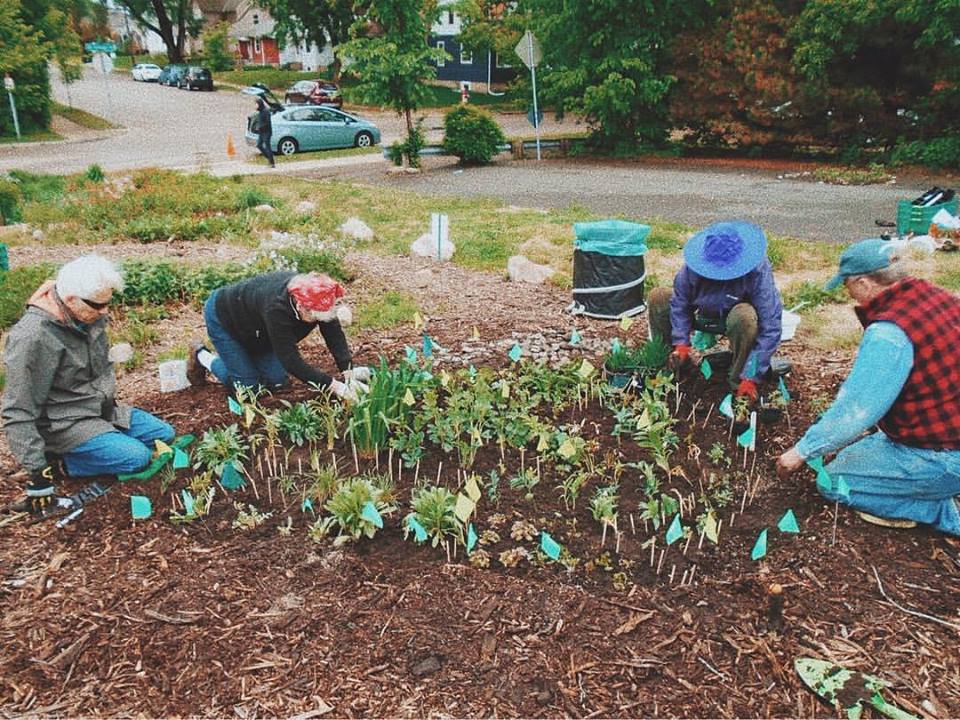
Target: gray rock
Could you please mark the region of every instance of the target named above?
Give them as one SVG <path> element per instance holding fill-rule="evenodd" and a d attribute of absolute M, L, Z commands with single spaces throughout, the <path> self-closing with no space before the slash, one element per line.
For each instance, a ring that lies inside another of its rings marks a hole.
<path fill-rule="evenodd" d="M 451 259 L 456 249 L 454 243 L 448 240 L 444 240 L 439 243 L 439 250 L 438 244 L 432 234 L 428 233 L 421 236 L 411 244 L 410 249 L 413 255 L 446 261 Z"/>
<path fill-rule="evenodd" d="M 548 266 L 536 264 L 520 254 L 509 258 L 507 265 L 507 269 L 510 280 L 514 282 L 525 282 L 533 284 L 542 284 L 555 274 L 555 270 Z"/>
<path fill-rule="evenodd" d="M 271 213 L 275 211 L 274 207 L 268 204 L 261 204 L 254 207 L 253 210 L 258 213 Z"/>
<path fill-rule="evenodd" d="M 316 210 L 316 204 L 311 201 L 304 200 L 298 203 L 295 209 L 297 213 L 302 214 L 313 214 Z"/>

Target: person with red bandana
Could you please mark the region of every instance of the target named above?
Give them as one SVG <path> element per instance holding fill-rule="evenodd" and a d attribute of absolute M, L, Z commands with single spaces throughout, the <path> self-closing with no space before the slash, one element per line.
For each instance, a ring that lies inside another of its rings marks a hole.
<path fill-rule="evenodd" d="M 279 271 L 258 276 L 215 290 L 205 303 L 204 312 L 207 333 L 217 353 L 195 342 L 188 360 L 187 374 L 192 384 L 204 383 L 208 372 L 230 389 L 238 386 L 276 388 L 284 386 L 291 375 L 304 382 L 316 384 L 343 399 L 355 402 L 357 390 L 370 376 L 369 367 L 352 367 L 352 359 L 341 323 L 347 324 L 351 316 L 350 309 L 340 301 L 345 295 L 343 287 L 330 277 L 318 273 L 301 274 L 291 271 Z M 319 330 L 343 377 L 341 381 L 307 363 L 301 355 L 297 344 L 315 329 Z"/>
<path fill-rule="evenodd" d="M 726 221 L 715 223 L 694 235 L 684 246 L 684 264 L 674 279 L 673 288 L 654 288 L 648 297 L 650 335 L 674 346 L 669 363 L 676 369 L 699 362 L 696 349 L 708 349 L 721 334 L 728 338 L 732 355 L 728 378 L 732 391 L 755 402 L 758 398 L 758 384 L 770 368 L 771 359 L 780 342 L 782 327 L 782 304 L 767 254 L 767 239 L 761 227 L 744 221 Z"/>
<path fill-rule="evenodd" d="M 834 403 L 792 448 L 780 455 L 777 472 L 784 477 L 839 450 L 834 460 L 825 466 L 826 477 L 818 477 L 817 488 L 827 498 L 853 507 L 865 521 L 889 527 L 912 527 L 921 522 L 949 534 L 960 536 L 960 301 L 955 295 L 924 280 L 908 276 L 891 243 L 879 238 L 854 243 L 841 254 L 839 271 L 825 287 L 829 290 L 843 284 L 857 305 L 855 310 L 865 330 L 853 368 L 841 387 Z M 880 430 L 863 436 L 876 425 Z"/>

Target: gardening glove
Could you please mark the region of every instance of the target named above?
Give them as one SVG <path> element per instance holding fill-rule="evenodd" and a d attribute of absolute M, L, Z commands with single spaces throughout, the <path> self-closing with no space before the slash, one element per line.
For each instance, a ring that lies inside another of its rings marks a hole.
<path fill-rule="evenodd" d="M 364 366 L 357 366 L 347 370 L 343 374 L 345 382 L 350 383 L 354 381 L 365 383 L 369 382 L 372 376 L 371 368 Z"/>
<path fill-rule="evenodd" d="M 742 378 L 736 391 L 736 397 L 746 397 L 755 403 L 758 399 L 758 388 L 755 380 Z"/>
<path fill-rule="evenodd" d="M 27 505 L 27 510 L 32 513 L 38 514 L 42 513 L 50 506 L 54 499 L 55 489 L 54 482 L 54 469 L 50 464 L 31 473 L 31 478 L 26 487 Z"/>
<path fill-rule="evenodd" d="M 678 371 L 691 360 L 691 347 L 688 345 L 675 345 L 673 351 L 668 360 L 668 364 L 671 369 L 675 371 Z"/>
<path fill-rule="evenodd" d="M 328 388 L 331 393 L 348 402 L 358 402 L 358 396 L 355 384 L 349 384 L 336 380 L 332 380 Z"/>

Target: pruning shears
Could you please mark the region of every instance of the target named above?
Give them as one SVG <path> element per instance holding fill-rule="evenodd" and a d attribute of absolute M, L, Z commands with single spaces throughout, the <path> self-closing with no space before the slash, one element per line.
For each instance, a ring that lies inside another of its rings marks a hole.
<path fill-rule="evenodd" d="M 849 720 L 860 720 L 865 702 L 885 716 L 894 720 L 918 720 L 920 719 L 883 700 L 882 691 L 890 685 L 878 677 L 847 669 L 827 661 L 806 657 L 800 657 L 795 660 L 795 668 L 806 685 L 821 698 L 833 706 L 845 709 Z"/>

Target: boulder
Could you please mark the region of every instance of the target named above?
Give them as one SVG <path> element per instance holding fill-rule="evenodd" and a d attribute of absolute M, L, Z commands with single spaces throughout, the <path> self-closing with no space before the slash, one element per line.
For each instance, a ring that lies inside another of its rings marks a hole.
<path fill-rule="evenodd" d="M 297 213 L 305 215 L 312 214 L 316 211 L 316 204 L 311 201 L 304 200 L 298 203 L 295 208 Z"/>
<path fill-rule="evenodd" d="M 438 250 L 438 243 L 432 234 L 428 233 L 419 237 L 415 242 L 411 244 L 410 250 L 413 255 L 432 258 L 432 259 L 449 260 L 453 255 L 455 251 L 455 246 L 450 240 L 444 240 L 440 242 L 439 253 Z"/>
<path fill-rule="evenodd" d="M 551 267 L 534 263 L 524 256 L 519 255 L 508 258 L 507 269 L 510 280 L 514 282 L 525 282 L 535 284 L 542 284 L 547 280 L 554 275 L 556 271 Z"/>
<path fill-rule="evenodd" d="M 339 229 L 341 233 L 349 238 L 362 241 L 371 240 L 375 237 L 373 230 L 357 217 L 351 217 L 341 225 Z"/>
<path fill-rule="evenodd" d="M 32 237 L 35 241 L 39 242 L 43 241 L 45 236 L 43 230 L 39 229 L 34 229 L 32 233 Z"/>
<path fill-rule="evenodd" d="M 421 289 L 430 287 L 434 280 L 434 272 L 429 267 L 414 273 L 411 280 L 413 287 Z"/>

